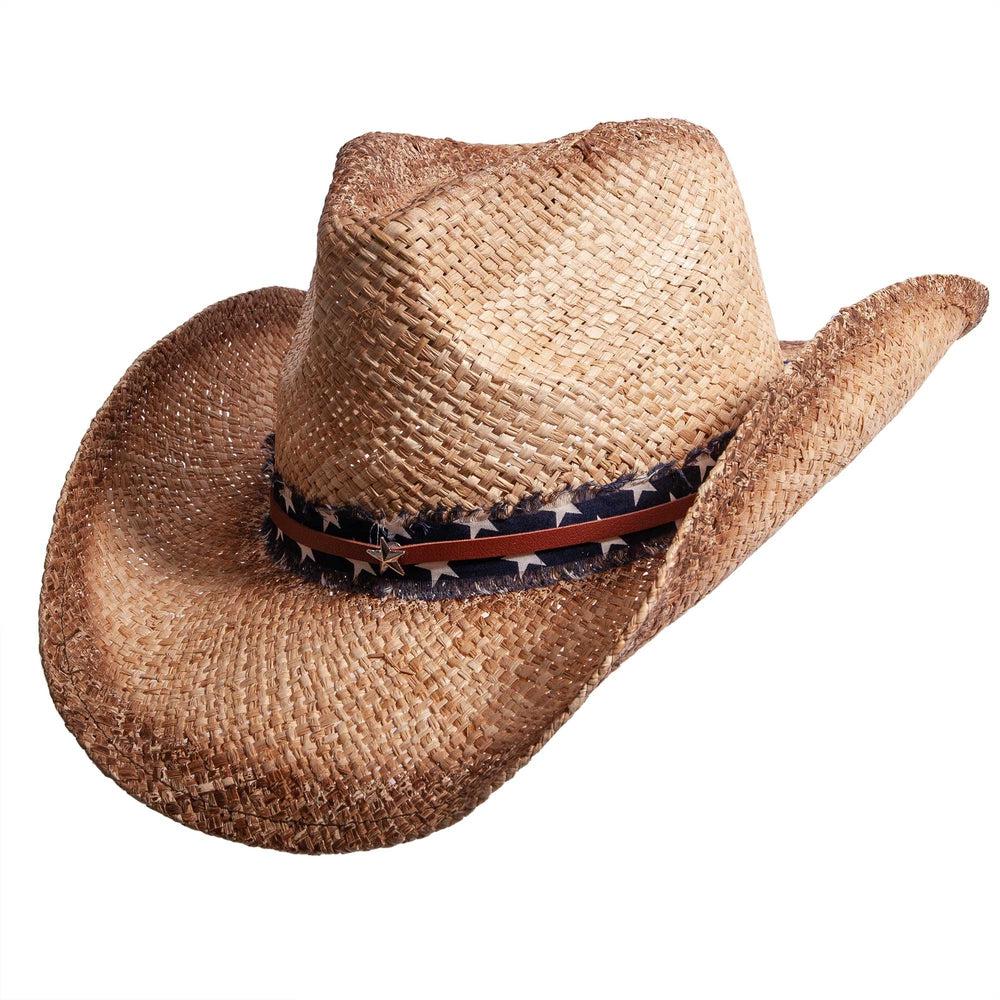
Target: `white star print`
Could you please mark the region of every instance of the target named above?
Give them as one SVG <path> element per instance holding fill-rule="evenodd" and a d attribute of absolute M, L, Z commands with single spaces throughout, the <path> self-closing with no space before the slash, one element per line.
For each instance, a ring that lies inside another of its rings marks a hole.
<path fill-rule="evenodd" d="M 628 545 L 625 541 L 619 537 L 615 537 L 609 539 L 603 540 L 599 542 L 602 551 L 602 555 L 607 555 L 611 547 L 617 545 Z"/>
<path fill-rule="evenodd" d="M 522 555 L 507 557 L 503 557 L 504 561 L 515 562 L 518 566 L 518 573 L 519 577 L 523 576 L 525 571 L 528 566 L 534 565 L 545 566 L 544 562 L 535 554 Z"/>
<path fill-rule="evenodd" d="M 655 493 L 656 489 L 648 482 L 634 482 L 630 485 L 623 487 L 623 491 L 631 492 L 633 497 L 633 505 L 637 506 L 640 495 L 647 492 L 651 492 Z"/>
<path fill-rule="evenodd" d="M 351 563 L 353 567 L 353 575 L 352 579 L 357 579 L 359 575 L 366 572 L 372 575 L 376 575 L 374 569 L 368 562 L 350 559 L 346 560 Z"/>
<path fill-rule="evenodd" d="M 420 568 L 430 571 L 432 587 L 435 586 L 439 579 L 443 576 L 458 577 L 458 575 L 450 566 L 448 562 L 435 562 L 437 563 L 415 564 Z"/>
<path fill-rule="evenodd" d="M 282 541 L 284 540 L 284 535 L 282 530 L 276 525 L 274 525 L 276 533 L 277 540 Z"/>
<path fill-rule="evenodd" d="M 582 514 L 568 496 L 540 508 L 541 511 L 551 512 L 555 514 L 555 526 L 559 527 L 564 517 L 568 514 Z"/>
<path fill-rule="evenodd" d="M 315 561 L 315 557 L 312 548 L 309 547 L 298 541 L 297 544 L 300 549 L 300 562 L 303 563 L 307 560 L 311 559 L 311 560 Z"/>
<path fill-rule="evenodd" d="M 332 507 L 320 507 L 319 512 L 322 522 L 322 530 L 326 532 L 331 524 L 336 527 L 340 527 L 339 518 Z"/>
<path fill-rule="evenodd" d="M 716 460 L 711 457 L 707 452 L 702 452 L 695 460 L 693 464 L 698 465 L 701 481 L 704 482 L 707 475 L 707 471 L 716 465 Z"/>
<path fill-rule="evenodd" d="M 495 532 L 497 530 L 491 521 L 473 514 L 463 518 L 456 519 L 455 523 L 464 525 L 469 528 L 471 539 L 475 539 L 481 530 L 491 531 Z"/>
<path fill-rule="evenodd" d="M 286 484 L 282 484 L 280 491 L 279 491 L 285 505 L 286 511 L 295 512 L 293 500 L 293 495 L 291 490 Z"/>
<path fill-rule="evenodd" d="M 411 538 L 410 534 L 404 526 L 404 515 L 398 515 L 390 520 L 381 520 L 380 525 L 387 533 L 390 538 Z"/>
<path fill-rule="evenodd" d="M 615 545 L 628 545 L 625 541 L 619 537 L 615 537 L 599 541 L 602 551 L 602 555 L 606 555 L 611 547 Z M 597 517 L 596 520 L 600 521 L 601 517 Z"/>

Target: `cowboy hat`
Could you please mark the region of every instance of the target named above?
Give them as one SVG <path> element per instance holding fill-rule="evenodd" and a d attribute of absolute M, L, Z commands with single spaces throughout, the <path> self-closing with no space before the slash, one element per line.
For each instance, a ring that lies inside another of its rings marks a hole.
<path fill-rule="evenodd" d="M 490 146 L 385 134 L 364 135 L 342 149 L 320 221 L 317 260 L 308 292 L 270 287 L 224 300 L 195 316 L 140 357 L 119 382 L 85 436 L 60 497 L 47 555 L 41 605 L 41 650 L 51 693 L 69 728 L 101 770 L 142 801 L 189 826 L 251 844 L 302 852 L 348 851 L 392 844 L 430 833 L 463 817 L 525 763 L 617 665 L 711 590 L 859 452 L 909 398 L 953 341 L 977 324 L 987 304 L 986 288 L 962 276 L 921 277 L 893 285 L 842 311 L 803 346 L 777 340 L 743 206 L 726 157 L 710 132 L 678 120 L 612 124 L 536 145 Z"/>

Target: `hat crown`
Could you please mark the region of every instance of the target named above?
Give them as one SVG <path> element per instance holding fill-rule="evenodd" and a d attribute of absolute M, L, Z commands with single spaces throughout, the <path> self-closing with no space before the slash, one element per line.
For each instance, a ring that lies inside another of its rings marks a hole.
<path fill-rule="evenodd" d="M 276 465 L 283 479 L 316 504 L 363 506 L 381 515 L 444 507 L 485 508 L 640 471 L 683 455 L 734 425 L 782 363 L 743 205 L 727 159 L 711 133 L 681 121 L 644 121 L 603 126 L 536 145 L 490 146 L 385 134 L 364 135 L 342 148 L 321 219 L 316 267 L 279 386 L 275 429 Z"/>

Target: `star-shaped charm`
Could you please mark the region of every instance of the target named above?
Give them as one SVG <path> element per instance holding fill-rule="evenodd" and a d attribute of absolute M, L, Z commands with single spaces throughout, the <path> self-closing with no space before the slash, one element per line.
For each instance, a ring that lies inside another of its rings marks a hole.
<path fill-rule="evenodd" d="M 380 526 L 387 534 L 389 538 L 411 538 L 410 534 L 406 528 L 405 523 L 406 520 L 403 515 L 398 515 L 390 520 L 384 520 L 380 522 Z"/>
<path fill-rule="evenodd" d="M 541 511 L 552 512 L 555 514 L 555 526 L 559 527 L 564 517 L 568 514 L 582 514 L 574 504 L 569 496 L 565 496 L 547 505 L 540 508 Z"/>
<path fill-rule="evenodd" d="M 366 549 L 366 553 L 379 563 L 380 575 L 389 569 L 401 576 L 405 574 L 404 568 L 398 563 L 405 550 L 401 547 L 391 545 L 387 538 L 382 537 L 377 548 Z"/>
<path fill-rule="evenodd" d="M 655 493 L 656 489 L 647 481 L 635 481 L 628 485 L 623 487 L 623 491 L 627 491 L 632 493 L 634 506 L 638 505 L 640 495 L 647 492 L 651 492 Z"/>
<path fill-rule="evenodd" d="M 443 576 L 458 577 L 458 575 L 450 566 L 448 562 L 436 562 L 438 563 L 415 564 L 420 568 L 430 571 L 432 587 L 435 586 L 439 579 Z"/>
<path fill-rule="evenodd" d="M 491 521 L 483 517 L 478 516 L 479 512 L 462 518 L 457 518 L 454 523 L 460 524 L 469 528 L 471 539 L 475 539 L 482 530 L 494 532 L 497 530 Z"/>
<path fill-rule="evenodd" d="M 292 492 L 288 485 L 283 483 L 279 491 L 283 501 L 286 511 L 294 513 L 295 511 Z"/>
<path fill-rule="evenodd" d="M 535 553 L 508 557 L 503 557 L 504 561 L 508 561 L 516 563 L 518 567 L 518 576 L 522 577 L 527 567 L 532 565 L 545 566 L 544 562 Z"/>
<path fill-rule="evenodd" d="M 340 527 L 339 518 L 333 507 L 320 507 L 318 512 L 322 521 L 322 529 L 324 532 L 328 530 L 331 524 L 335 527 Z"/>

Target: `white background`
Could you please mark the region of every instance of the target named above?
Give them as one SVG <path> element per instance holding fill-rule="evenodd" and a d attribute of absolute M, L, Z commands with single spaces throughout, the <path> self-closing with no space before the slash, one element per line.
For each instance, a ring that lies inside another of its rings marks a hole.
<path fill-rule="evenodd" d="M 308 283 L 319 211 L 339 145 L 373 128 L 486 141 L 536 141 L 612 119 L 682 116 L 711 127 L 727 149 L 746 199 L 780 336 L 809 337 L 840 307 L 902 277 L 939 270 L 966 273 L 999 287 L 995 4 L 813 5 L 523 4 L 485 4 L 5 4 L 0 28 L 4 421 L 7 485 L 3 488 L 2 991 L 5 998 L 212 998 L 614 996 L 697 998 L 1000 998 L 1000 674 L 996 652 L 998 312 L 952 351 L 900 417 L 831 485 L 723 586 L 621 669 L 531 764 L 468 819 L 421 842 L 356 856 L 296 857 L 242 847 L 187 830 L 142 807 L 96 771 L 50 706 L 37 653 L 37 596 L 51 515 L 67 468 L 90 418 L 137 353 L 211 301 L 260 285 Z"/>

